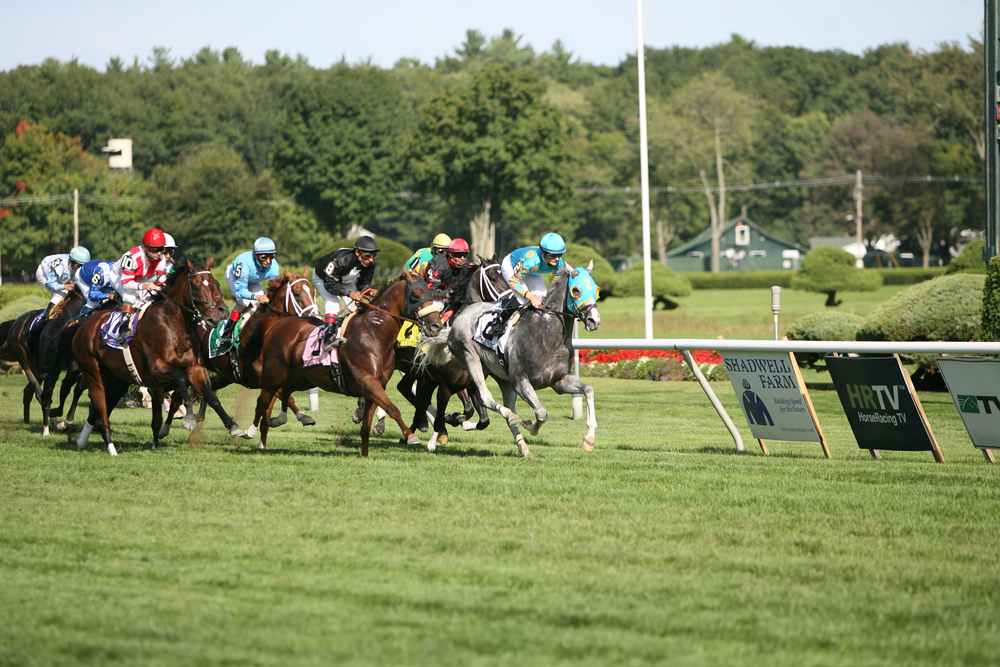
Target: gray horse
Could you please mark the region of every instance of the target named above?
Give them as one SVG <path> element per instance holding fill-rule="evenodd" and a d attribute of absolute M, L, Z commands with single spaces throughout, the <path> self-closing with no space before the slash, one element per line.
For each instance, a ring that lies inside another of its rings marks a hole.
<path fill-rule="evenodd" d="M 479 318 L 495 304 L 469 304 L 455 319 L 448 333 L 422 342 L 420 346 L 430 363 L 440 363 L 453 354 L 469 372 L 483 405 L 505 417 L 520 452 L 524 456 L 531 455 L 520 429 L 524 425 L 535 436 L 548 417 L 535 390 L 550 387 L 560 394 L 584 394 L 587 402 L 587 431 L 582 444 L 586 452 L 594 449 L 596 424 L 593 389 L 571 373 L 573 350 L 571 343 L 574 317 L 582 322 L 588 331 L 596 330 L 601 322 L 597 306 L 597 288 L 587 268 L 572 269 L 567 267 L 557 275 L 543 301 L 543 308 L 522 307 L 519 319 L 508 332 L 503 363 L 497 353 L 473 340 Z M 514 411 L 518 395 L 531 406 L 535 414 L 535 422 L 522 422 Z M 503 395 L 503 406 L 497 403 L 486 385 L 486 375 L 496 378 Z"/>

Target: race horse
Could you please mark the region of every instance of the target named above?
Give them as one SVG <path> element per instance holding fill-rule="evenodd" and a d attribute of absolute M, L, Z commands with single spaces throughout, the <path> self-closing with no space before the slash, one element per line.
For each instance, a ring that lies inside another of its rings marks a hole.
<path fill-rule="evenodd" d="M 279 318 L 264 330 L 260 329 L 247 341 L 250 351 L 262 349 L 261 392 L 257 402 L 254 426 L 260 428 L 261 448 L 265 448 L 269 425 L 263 416 L 279 390 L 283 401 L 293 393 L 315 387 L 363 399 L 361 436 L 362 456 L 368 455 L 372 416 L 377 406 L 382 408 L 400 427 L 408 444 L 422 444 L 403 421 L 399 411 L 385 393 L 385 387 L 395 369 L 395 343 L 401 324 L 406 321 L 417 321 L 425 334 L 434 335 L 441 330 L 440 312 L 425 281 L 409 274 L 404 274 L 378 291 L 370 303 L 358 302 L 358 312 L 351 318 L 346 331 L 346 341 L 337 351 L 341 384 L 331 371 L 331 367 L 319 364 L 306 367 L 303 360 L 306 340 L 318 327 L 312 319 L 296 317 Z"/>
<path fill-rule="evenodd" d="M 48 332 L 60 330 L 80 312 L 86 301 L 74 288 L 51 312 L 49 318 L 40 322 L 32 329 L 32 323 L 45 311 L 39 310 L 28 311 L 15 319 L 0 324 L 0 341 L 5 347 L 4 355 L 19 363 L 28 381 L 23 392 L 23 423 L 30 423 L 30 405 L 33 397 L 37 399 L 42 408 L 43 421 L 42 436 L 49 436 L 51 424 L 55 424 L 62 413 L 66 397 L 78 376 L 71 371 L 64 380 L 60 393 L 61 399 L 59 407 L 51 411 L 51 396 L 60 371 L 69 370 L 69 365 L 52 363 L 48 373 L 40 373 L 39 354 L 44 335 Z"/>
<path fill-rule="evenodd" d="M 404 373 L 396 388 L 416 408 L 411 430 L 422 430 L 427 428 L 426 416 L 431 415 L 434 421 L 432 434 L 426 445 L 431 452 L 439 444 L 448 444 L 447 425 L 463 426 L 476 410 L 480 413 L 476 428 L 483 429 L 489 424 L 489 418 L 476 396 L 470 399 L 467 389 L 472 385 L 471 377 L 455 357 L 442 364 L 414 364 L 416 346 L 406 347 L 397 347 L 397 369 Z M 455 296 L 445 305 L 445 311 L 452 310 L 454 317 L 470 304 L 496 301 L 511 290 L 503 278 L 499 262 L 495 254 L 491 260 L 478 256 L 479 264 L 469 266 L 455 285 Z M 463 403 L 463 413 L 446 414 L 447 406 L 452 395 L 458 394 Z M 429 405 L 435 388 L 438 392 L 436 408 Z M 412 391 L 415 375 L 417 391 Z"/>
<path fill-rule="evenodd" d="M 558 272 L 539 309 L 527 305 L 521 308 L 518 322 L 510 325 L 503 356 L 474 340 L 480 318 L 495 306 L 487 303 L 470 305 L 455 318 L 447 337 L 442 335 L 422 342 L 420 348 L 431 362 L 446 359 L 449 354 L 454 356 L 470 374 L 483 406 L 504 416 L 522 456 L 531 456 L 520 427 L 527 426 L 529 435 L 536 436 L 548 415 L 535 390 L 550 387 L 560 394 L 583 394 L 587 402 L 587 429 L 582 445 L 587 452 L 594 449 L 596 424 L 593 389 L 571 373 L 573 350 L 572 346 L 573 320 L 578 318 L 590 332 L 599 328 L 600 316 L 597 306 L 598 289 L 590 273 L 589 267 L 565 268 Z M 518 395 L 534 409 L 535 421 L 522 423 L 514 410 Z M 503 405 L 496 402 L 486 385 L 487 374 L 496 380 L 502 391 Z"/>
<path fill-rule="evenodd" d="M 109 312 L 97 312 L 86 318 L 73 335 L 69 346 L 85 379 L 91 398 L 90 413 L 77 441 L 78 448 L 84 448 L 94 427 L 99 425 L 109 454 L 118 455 L 111 436 L 109 419 L 114 407 L 133 382 L 148 387 L 152 395 L 152 450 L 157 450 L 162 417 L 164 391 L 179 388 L 182 392 L 186 412 L 183 422 L 185 428 L 192 431 L 196 426 L 188 384 L 194 387 L 219 415 L 232 437 L 247 437 L 227 414 L 212 389 L 200 339 L 202 332 L 214 326 L 229 314 L 218 284 L 210 272 L 212 258 L 205 265 L 189 258 L 179 261 L 160 293 L 153 296 L 128 346 L 136 374 L 129 370 L 123 350 L 108 346 L 102 337 L 101 328 L 109 318 Z"/>
<path fill-rule="evenodd" d="M 251 357 L 246 343 L 259 328 L 268 326 L 279 318 L 291 315 L 302 317 L 312 317 L 318 314 L 313 285 L 308 277 L 310 270 L 304 269 L 303 276 L 298 276 L 287 270 L 268 283 L 268 302 L 257 306 L 249 316 L 239 335 L 239 347 L 230 353 L 221 355 L 208 361 L 209 368 L 217 374 L 212 377 L 212 390 L 216 391 L 234 382 L 252 389 L 259 389 L 261 385 L 262 356 L 259 347 Z M 167 418 L 160 432 L 160 438 L 166 437 L 169 432 L 173 417 L 181 404 L 182 394 L 178 391 L 174 391 Z M 293 399 L 289 397 L 287 403 L 303 426 L 315 426 L 315 420 L 298 409 Z M 270 406 L 267 415 L 269 427 L 278 427 L 287 422 L 287 412 L 283 411 L 276 417 L 270 419 Z M 212 329 L 201 334 L 203 349 L 208 350 Z M 199 422 L 204 421 L 207 403 L 203 401 L 196 419 Z M 249 437 L 254 437 L 256 429 L 252 427 L 246 431 Z M 235 368 L 232 357 L 234 352 L 237 356 Z M 322 324 L 322 319 L 315 319 L 316 324 Z"/>

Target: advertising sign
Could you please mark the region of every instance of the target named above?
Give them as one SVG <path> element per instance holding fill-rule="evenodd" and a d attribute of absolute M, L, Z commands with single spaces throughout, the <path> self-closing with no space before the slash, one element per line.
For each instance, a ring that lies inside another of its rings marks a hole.
<path fill-rule="evenodd" d="M 908 376 L 897 357 L 837 357 L 829 356 L 825 359 L 834 385 L 860 448 L 876 450 L 911 451 L 937 451 L 932 435 L 914 398 Z"/>
<path fill-rule="evenodd" d="M 1000 360 L 991 358 L 965 357 L 935 357 L 936 361 L 974 446 L 979 449 L 1000 448 Z"/>
<path fill-rule="evenodd" d="M 754 437 L 760 439 L 820 442 L 821 438 L 815 427 L 805 399 L 787 353 L 777 352 L 722 352 L 723 362 L 748 424 Z"/>

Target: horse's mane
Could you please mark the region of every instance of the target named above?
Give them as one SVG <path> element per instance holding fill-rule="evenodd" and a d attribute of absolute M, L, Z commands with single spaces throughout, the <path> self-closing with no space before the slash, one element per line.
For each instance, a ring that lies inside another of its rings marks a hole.
<path fill-rule="evenodd" d="M 154 302 L 165 300 L 167 295 L 175 284 L 178 279 L 183 275 L 185 278 L 189 275 L 188 270 L 188 261 L 191 262 L 194 273 L 206 270 L 204 264 L 196 259 L 180 257 L 174 260 L 174 272 L 168 275 L 166 282 L 162 289 L 156 291 L 149 301 Z"/>
<path fill-rule="evenodd" d="M 268 300 L 274 300 L 281 287 L 292 281 L 296 280 L 298 277 L 289 270 L 285 270 L 277 277 L 269 281 L 267 294 Z"/>

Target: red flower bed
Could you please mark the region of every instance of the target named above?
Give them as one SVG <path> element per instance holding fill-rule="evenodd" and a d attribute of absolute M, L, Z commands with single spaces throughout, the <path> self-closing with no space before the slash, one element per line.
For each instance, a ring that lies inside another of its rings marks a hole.
<path fill-rule="evenodd" d="M 684 359 L 679 351 L 671 350 L 580 350 L 580 356 L 581 363 L 614 363 L 627 360 L 658 357 Z M 717 364 L 722 362 L 721 357 L 717 351 L 696 350 L 691 352 L 694 360 L 697 364 Z"/>

